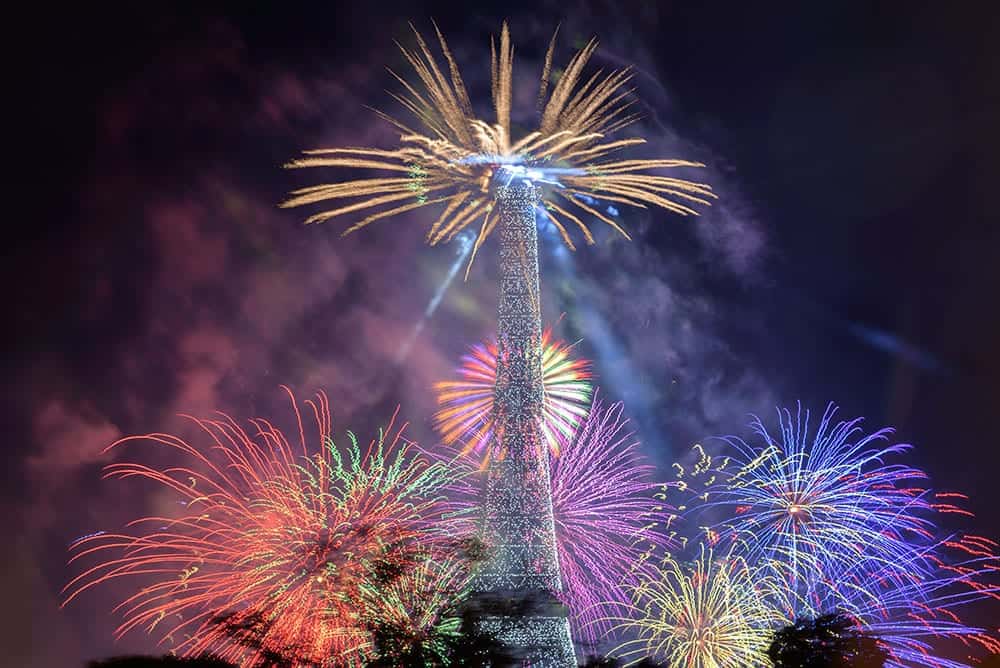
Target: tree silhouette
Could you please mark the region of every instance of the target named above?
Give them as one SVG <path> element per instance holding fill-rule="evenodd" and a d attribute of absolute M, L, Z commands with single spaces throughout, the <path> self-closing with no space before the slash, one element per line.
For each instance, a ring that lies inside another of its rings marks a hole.
<path fill-rule="evenodd" d="M 464 583 L 437 591 L 440 602 L 433 614 L 439 619 L 458 617 L 460 621 L 457 632 L 450 632 L 432 623 L 416 627 L 390 620 L 374 618 L 368 621 L 368 629 L 372 636 L 376 657 L 367 664 L 368 668 L 422 668 L 440 665 L 467 667 L 488 665 L 494 668 L 507 668 L 521 665 L 520 661 L 494 637 L 483 629 L 482 621 L 485 616 L 497 614 L 495 602 L 477 595 L 471 595 Z M 475 536 L 454 541 L 450 546 L 449 556 L 459 562 L 467 575 L 488 557 L 488 550 L 482 541 Z M 389 578 L 376 582 L 385 588 L 405 575 L 405 571 L 387 573 Z"/>
<path fill-rule="evenodd" d="M 308 647 L 291 644 L 281 646 L 275 645 L 272 629 L 281 619 L 270 610 L 258 610 L 248 613 L 244 611 L 231 613 L 215 617 L 211 622 L 234 644 L 249 649 L 253 657 L 240 664 L 245 668 L 310 668 L 321 665 L 308 659 L 310 652 Z M 368 564 L 368 581 L 375 588 L 389 587 L 418 565 L 421 559 L 428 556 L 412 541 L 399 540 L 384 545 L 380 555 Z M 356 531 L 363 534 L 371 529 L 363 523 Z M 338 668 L 337 663 L 322 663 L 324 668 Z M 361 602 L 355 601 L 360 608 Z M 360 634 L 364 629 L 358 628 Z"/>
<path fill-rule="evenodd" d="M 864 633 L 851 618 L 842 613 L 835 612 L 810 619 L 799 619 L 793 624 L 777 631 L 767 653 L 775 668 L 882 668 L 889 655 L 876 639 Z"/>
<path fill-rule="evenodd" d="M 466 601 L 461 608 L 461 625 L 457 635 L 415 635 L 402 627 L 386 624 L 372 629 L 377 658 L 367 664 L 368 668 L 424 668 L 428 666 L 479 667 L 488 665 L 492 668 L 513 668 L 521 665 L 521 661 L 493 636 L 483 631 L 481 621 L 484 615 L 482 607 L 473 602 Z"/>

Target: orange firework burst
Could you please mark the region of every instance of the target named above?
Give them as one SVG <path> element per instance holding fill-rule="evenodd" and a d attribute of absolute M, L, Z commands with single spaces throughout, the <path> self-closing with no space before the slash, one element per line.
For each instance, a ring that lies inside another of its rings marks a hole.
<path fill-rule="evenodd" d="M 252 420 L 249 432 L 229 417 L 207 420 L 191 418 L 207 437 L 203 448 L 166 433 L 128 437 L 108 449 L 141 439 L 169 447 L 190 459 L 190 464 L 157 468 L 137 463 L 109 464 L 105 478 L 147 478 L 176 496 L 184 510 L 177 516 L 147 517 L 131 522 L 126 533 L 98 533 L 76 541 L 71 562 L 91 558 L 100 559 L 67 584 L 65 605 L 90 587 L 119 578 L 130 578 L 138 588 L 115 609 L 125 616 L 117 635 L 139 628 L 163 634 L 161 642 L 183 656 L 209 651 L 251 666 L 267 657 L 279 657 L 296 665 L 361 665 L 371 644 L 364 618 L 365 591 L 394 573 L 404 573 L 419 554 L 425 555 L 448 530 L 440 521 L 450 507 L 441 492 L 455 481 L 456 469 L 421 455 L 391 422 L 366 448 L 348 431 L 350 446 L 338 449 L 332 439 L 330 410 L 325 394 L 308 403 L 319 438 L 319 447 L 308 446 L 303 418 L 293 397 L 299 444 L 293 445 L 279 429 L 262 419 Z"/>
<path fill-rule="evenodd" d="M 494 340 L 474 346 L 462 359 L 462 365 L 458 370 L 461 380 L 435 383 L 440 409 L 434 416 L 434 424 L 446 444 L 465 443 L 464 455 L 473 452 L 484 457 L 494 429 L 494 414 L 493 409 L 497 367 L 498 343 Z M 541 426 L 542 432 L 553 454 L 559 455 L 561 443 L 571 438 L 582 420 L 587 414 L 591 393 L 590 361 L 571 358 L 572 346 L 553 338 L 551 330 L 546 330 L 542 337 L 542 368 L 544 399 Z"/>
<path fill-rule="evenodd" d="M 597 218 L 629 239 L 627 231 L 593 204 L 594 199 L 639 207 L 656 206 L 684 215 L 697 214 L 690 204 L 707 204 L 713 194 L 707 185 L 654 173 L 650 170 L 704 166 L 699 163 L 676 159 L 622 159 L 611 156 L 624 149 L 646 142 L 641 136 L 611 140 L 607 136 L 637 120 L 630 110 L 630 69 L 583 77 L 583 70 L 598 46 L 594 39 L 574 55 L 548 93 L 556 35 L 552 39 L 546 55 L 539 94 L 540 120 L 537 129 L 514 141 L 511 126 L 513 49 L 507 24 L 503 25 L 498 46 L 492 45 L 491 69 L 494 124 L 474 117 L 471 102 L 455 60 L 439 30 L 435 30 L 448 73 L 446 77 L 430 47 L 414 28 L 417 49 L 399 48 L 421 83 L 412 83 L 392 72 L 404 90 L 392 97 L 417 119 L 421 132 L 386 114 L 376 112 L 401 132 L 398 148 L 346 147 L 306 151 L 304 157 L 289 163 L 288 167 L 331 167 L 372 169 L 384 175 L 308 187 L 293 192 L 283 206 L 290 207 L 332 201 L 336 206 L 308 217 L 309 224 L 356 212 L 363 216 L 345 231 L 345 235 L 380 219 L 427 206 L 441 208 L 427 235 L 430 245 L 449 240 L 475 222 L 480 226 L 472 256 L 499 222 L 491 190 L 498 180 L 523 175 L 537 182 L 558 185 L 543 192 L 540 210 L 556 226 L 568 248 L 575 248 L 566 228 L 575 224 L 588 244 L 595 240 L 583 216 Z"/>

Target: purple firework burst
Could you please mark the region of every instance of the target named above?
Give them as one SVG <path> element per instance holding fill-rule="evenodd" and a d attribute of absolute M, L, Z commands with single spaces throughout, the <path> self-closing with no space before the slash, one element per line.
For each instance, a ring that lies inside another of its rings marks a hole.
<path fill-rule="evenodd" d="M 705 490 L 694 510 L 712 515 L 713 525 L 706 528 L 710 542 L 731 541 L 746 560 L 775 573 L 784 586 L 773 605 L 789 618 L 842 611 L 854 618 L 862 629 L 878 637 L 891 654 L 886 666 L 933 666 L 955 668 L 966 664 L 935 655 L 935 642 L 945 637 L 991 652 L 1000 652 L 1000 642 L 992 631 L 963 623 L 959 610 L 975 601 L 1000 598 L 995 581 L 1000 565 L 994 540 L 979 536 L 943 533 L 939 527 L 946 515 L 972 515 L 955 503 L 962 495 L 932 491 L 926 472 L 898 461 L 911 447 L 890 442 L 891 428 L 865 434 L 860 419 L 836 421 L 836 406 L 830 405 L 812 430 L 809 410 L 778 411 L 778 433 L 773 433 L 757 418 L 751 425 L 756 437 L 750 442 L 737 438 L 722 439 L 728 447 L 714 457 L 704 452 L 685 483 L 688 490 Z"/>
<path fill-rule="evenodd" d="M 615 609 L 629 603 L 628 585 L 633 584 L 637 567 L 651 557 L 672 547 L 672 541 L 663 531 L 663 516 L 673 514 L 673 508 L 663 501 L 662 484 L 650 482 L 654 469 L 638 451 L 639 444 L 628 430 L 621 403 L 605 405 L 595 395 L 594 404 L 588 416 L 562 454 L 551 459 L 552 499 L 558 550 L 564 586 L 564 599 L 569 606 L 576 637 L 594 642 L 611 629 L 606 618 L 614 616 Z"/>

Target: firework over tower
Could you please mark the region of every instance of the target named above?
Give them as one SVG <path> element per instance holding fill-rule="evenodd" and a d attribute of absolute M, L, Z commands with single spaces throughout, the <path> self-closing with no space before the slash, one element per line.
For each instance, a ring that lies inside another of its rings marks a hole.
<path fill-rule="evenodd" d="M 345 234 L 392 216 L 427 207 L 440 209 L 426 236 L 431 245 L 449 241 L 469 227 L 478 226 L 472 259 L 499 224 L 501 268 L 495 420 L 484 508 L 485 537 L 496 549 L 477 582 L 481 592 L 517 593 L 522 603 L 542 601 L 542 605 L 494 615 L 494 629 L 508 645 L 540 668 L 561 668 L 575 665 L 566 614 L 544 603 L 562 588 L 554 538 L 546 449 L 542 435 L 541 330 L 538 279 L 536 211 L 554 226 L 569 249 L 576 249 L 567 228 L 577 226 L 588 244 L 595 241 L 585 219 L 597 219 L 630 238 L 599 202 L 638 207 L 659 207 L 685 216 L 698 213 L 691 205 L 707 203 L 714 195 L 709 186 L 651 171 L 703 165 L 679 159 L 620 159 L 617 152 L 645 143 L 641 136 L 612 140 L 608 136 L 633 122 L 627 85 L 632 75 L 628 69 L 584 77 L 582 71 L 598 46 L 593 39 L 573 56 L 550 89 L 555 35 L 545 56 L 539 95 L 539 127 L 516 141 L 512 140 L 513 49 L 506 24 L 491 49 L 492 94 L 495 119 L 492 123 L 477 118 L 455 59 L 439 31 L 436 36 L 447 67 L 442 68 L 427 42 L 414 30 L 417 49 L 400 48 L 419 80 L 417 85 L 393 73 L 405 91 L 392 96 L 417 120 L 418 130 L 383 112 L 377 113 L 401 132 L 397 148 L 347 147 L 312 150 L 287 166 L 374 170 L 379 174 L 298 189 L 283 207 L 333 202 L 334 207 L 311 215 L 306 222 L 320 222 L 351 214 L 362 214 Z"/>

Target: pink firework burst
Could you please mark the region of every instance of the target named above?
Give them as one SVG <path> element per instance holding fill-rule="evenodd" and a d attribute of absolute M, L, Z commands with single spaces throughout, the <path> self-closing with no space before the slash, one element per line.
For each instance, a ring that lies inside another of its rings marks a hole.
<path fill-rule="evenodd" d="M 468 354 L 464 355 L 458 373 L 460 380 L 435 383 L 440 408 L 433 418 L 434 424 L 446 444 L 464 443 L 464 453 L 475 453 L 485 460 L 493 428 L 494 385 L 496 381 L 498 349 L 496 339 L 473 346 Z M 572 346 L 562 341 L 553 339 L 551 330 L 547 328 L 542 337 L 542 363 L 543 385 L 545 394 L 541 429 L 552 453 L 558 455 L 562 444 L 572 438 L 574 432 L 586 415 L 591 395 L 590 361 L 571 358 Z"/>
<path fill-rule="evenodd" d="M 639 565 L 655 555 L 660 557 L 673 547 L 673 541 L 664 531 L 663 516 L 673 514 L 673 509 L 663 501 L 662 484 L 650 482 L 655 469 L 640 453 L 633 432 L 628 431 L 621 403 L 605 405 L 595 397 L 593 408 L 561 455 L 551 459 L 552 502 L 565 601 L 569 606 L 576 637 L 595 642 L 611 629 L 607 619 L 629 602 L 629 589 Z"/>

